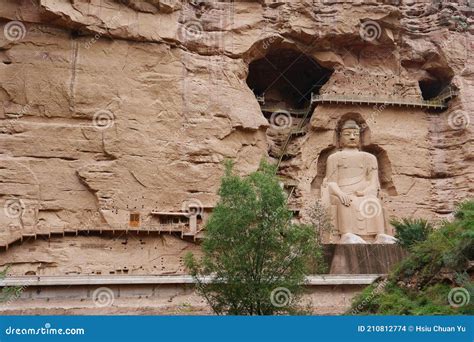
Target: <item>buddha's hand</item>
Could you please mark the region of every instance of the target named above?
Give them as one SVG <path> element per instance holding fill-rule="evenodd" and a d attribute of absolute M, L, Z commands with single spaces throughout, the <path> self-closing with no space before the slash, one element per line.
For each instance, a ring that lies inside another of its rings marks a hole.
<path fill-rule="evenodd" d="M 338 197 L 343 205 L 349 207 L 351 202 L 350 196 L 342 192 L 340 192 L 339 194 L 338 192 Z"/>

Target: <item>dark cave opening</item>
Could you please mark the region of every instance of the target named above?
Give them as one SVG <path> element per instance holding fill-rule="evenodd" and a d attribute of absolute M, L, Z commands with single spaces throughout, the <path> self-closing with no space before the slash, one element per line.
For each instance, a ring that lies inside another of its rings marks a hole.
<path fill-rule="evenodd" d="M 425 78 L 419 81 L 419 86 L 424 100 L 430 100 L 435 98 L 445 91 L 449 89 L 452 77 L 445 75 L 435 75 L 434 73 L 430 73 L 430 78 Z"/>
<path fill-rule="evenodd" d="M 265 104 L 271 106 L 273 105 L 283 109 L 293 108 L 298 109 L 306 108 L 310 103 L 311 97 L 311 93 L 318 94 L 320 89 L 328 80 L 332 73 L 332 70 L 325 68 L 320 65 L 311 57 L 299 51 L 286 48 L 272 51 L 262 58 L 254 61 L 249 65 L 249 73 L 247 79 L 247 84 L 256 96 L 260 97 L 264 96 Z"/>
<path fill-rule="evenodd" d="M 419 81 L 419 86 L 424 100 L 429 100 L 434 98 L 439 95 L 443 88 L 443 84 L 440 82 L 436 80 L 422 80 L 424 81 Z"/>

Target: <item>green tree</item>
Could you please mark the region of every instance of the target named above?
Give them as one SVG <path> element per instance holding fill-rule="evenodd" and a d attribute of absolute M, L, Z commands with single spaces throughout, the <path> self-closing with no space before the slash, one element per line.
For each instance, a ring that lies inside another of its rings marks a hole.
<path fill-rule="evenodd" d="M 220 200 L 213 212 L 206 226 L 206 236 L 202 244 L 203 257 L 198 261 L 192 254 L 187 254 L 185 262 L 196 281 L 197 290 L 208 302 L 216 314 L 249 315 L 265 315 L 291 313 L 298 313 L 304 281 L 312 260 L 318 253 L 315 230 L 312 226 L 292 224 L 292 214 L 287 207 L 287 199 L 275 174 L 276 168 L 262 161 L 259 170 L 243 178 L 234 174 L 231 162 L 226 163 L 226 171 L 219 190 Z M 212 282 L 207 281 L 209 276 L 212 276 Z"/>

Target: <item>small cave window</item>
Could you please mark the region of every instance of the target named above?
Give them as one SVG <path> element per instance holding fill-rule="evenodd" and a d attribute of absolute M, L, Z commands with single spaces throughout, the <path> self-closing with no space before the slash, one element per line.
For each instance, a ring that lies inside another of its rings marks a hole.
<path fill-rule="evenodd" d="M 264 100 L 266 106 L 276 106 L 283 110 L 287 110 L 290 108 L 301 109 L 307 107 L 310 103 L 311 97 L 311 93 L 318 94 L 320 89 L 328 80 L 332 73 L 332 70 L 327 69 L 318 64 L 313 58 L 299 51 L 291 49 L 279 49 L 268 53 L 265 57 L 254 61 L 250 63 L 247 83 L 258 99 Z"/>
<path fill-rule="evenodd" d="M 130 213 L 129 224 L 130 227 L 138 227 L 140 223 L 140 214 L 138 213 Z"/>

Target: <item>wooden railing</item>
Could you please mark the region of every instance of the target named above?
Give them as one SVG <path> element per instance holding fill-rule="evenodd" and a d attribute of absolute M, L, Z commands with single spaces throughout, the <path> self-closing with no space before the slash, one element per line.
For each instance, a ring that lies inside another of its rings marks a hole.
<path fill-rule="evenodd" d="M 398 106 L 427 108 L 442 109 L 447 108 L 446 100 L 458 95 L 453 90 L 431 100 L 420 100 L 403 98 L 383 97 L 370 97 L 351 95 L 332 95 L 328 94 L 316 95 L 312 94 L 311 103 L 319 103 L 323 104 L 326 103 L 333 104 L 331 103 L 350 104 L 363 104 L 374 105 L 378 104 L 388 106 Z"/>
<path fill-rule="evenodd" d="M 43 229 L 40 231 L 35 231 L 21 232 L 17 234 L 13 234 L 7 238 L 0 237 L 0 248 L 8 249 L 10 245 L 18 241 L 22 241 L 30 239 L 49 238 L 52 236 L 63 236 L 67 234 L 92 233 L 96 233 L 100 234 L 108 232 L 112 233 L 123 232 L 149 233 L 153 232 L 160 233 L 179 233 L 182 237 L 186 236 L 194 238 L 194 240 L 201 239 L 202 237 L 203 224 L 199 224 L 196 231 L 194 233 L 187 224 L 147 224 L 137 227 L 132 227 L 127 224 L 113 227 L 109 226 L 85 227 L 71 228 L 73 227 L 58 227 L 50 228 L 47 232 Z"/>
<path fill-rule="evenodd" d="M 426 108 L 443 109 L 447 108 L 447 101 L 458 95 L 458 92 L 449 86 L 436 97 L 431 100 L 423 100 L 389 97 L 374 97 L 350 95 L 337 95 L 325 94 L 317 95 L 311 94 L 311 103 L 306 109 L 283 109 L 292 115 L 304 117 L 300 120 L 296 128 L 292 128 L 285 139 L 280 151 L 279 158 L 277 165 L 277 172 L 286 153 L 292 137 L 299 134 L 304 131 L 304 126 L 314 107 L 313 104 L 322 103 L 365 104 L 370 105 L 401 106 Z M 259 96 L 258 100 L 261 105 L 262 112 L 275 112 L 283 110 L 271 105 L 266 106 L 264 96 Z M 293 194 L 294 190 L 293 188 L 288 197 L 288 201 Z"/>

